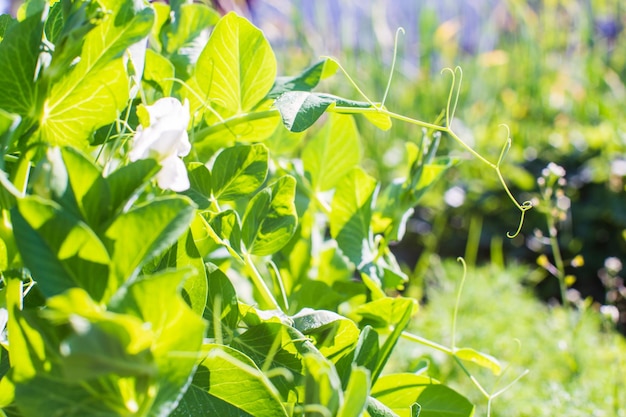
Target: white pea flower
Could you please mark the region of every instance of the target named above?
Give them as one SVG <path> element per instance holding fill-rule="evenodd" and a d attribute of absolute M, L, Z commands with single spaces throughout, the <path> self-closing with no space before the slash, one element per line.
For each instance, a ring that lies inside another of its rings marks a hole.
<path fill-rule="evenodd" d="M 158 186 L 163 189 L 168 189 L 179 192 L 188 189 L 190 185 L 186 168 L 181 158 L 189 154 L 191 147 L 186 129 L 190 121 L 189 103 L 186 99 L 183 104 L 175 98 L 167 97 L 158 100 L 152 105 L 144 107 L 149 116 L 149 127 L 138 126 L 132 147 L 129 153 L 129 160 L 134 161 L 141 159 L 152 158 L 157 160 L 162 168 L 156 176 Z"/>

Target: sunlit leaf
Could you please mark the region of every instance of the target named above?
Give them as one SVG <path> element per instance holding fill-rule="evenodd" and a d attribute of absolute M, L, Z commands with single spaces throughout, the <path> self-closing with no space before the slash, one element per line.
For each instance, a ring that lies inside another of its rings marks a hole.
<path fill-rule="evenodd" d="M 113 13 L 105 15 L 99 25 L 87 34 L 84 42 L 81 59 L 66 75 L 53 85 L 44 106 L 40 129 L 40 139 L 54 145 L 67 144 L 82 148 L 86 147 L 88 136 L 96 129 L 112 122 L 118 117 L 118 112 L 124 108 L 128 99 L 128 78 L 122 57 L 125 50 L 148 34 L 153 24 L 154 14 L 151 8 L 136 10 L 131 0 L 120 2 L 109 0 L 103 3 Z"/>
<path fill-rule="evenodd" d="M 310 178 L 314 191 L 325 191 L 333 188 L 360 160 L 360 146 L 358 133 L 355 122 L 351 116 L 332 114 L 326 122 L 324 126 L 307 144 L 302 152 L 302 159 L 306 173 Z"/>
<path fill-rule="evenodd" d="M 367 407 L 367 401 L 370 387 L 369 380 L 370 376 L 368 371 L 365 368 L 357 367 L 352 370 L 349 383 L 345 393 L 344 402 L 340 408 L 337 415 L 339 417 L 358 417 L 362 416 L 364 411 Z"/>
<path fill-rule="evenodd" d="M 251 360 L 239 351 L 222 345 L 205 345 L 204 350 L 207 354 L 200 364 L 196 372 L 191 390 L 185 395 L 173 416 L 196 416 L 200 411 L 216 410 L 222 415 L 266 417 L 279 417 L 288 415 L 275 388 L 268 379 Z"/>
<path fill-rule="evenodd" d="M 502 371 L 502 367 L 499 361 L 495 358 L 490 355 L 477 351 L 471 348 L 459 348 L 454 351 L 455 356 L 462 360 L 471 362 L 488 369 L 495 375 L 499 375 Z"/>
<path fill-rule="evenodd" d="M 317 86 L 320 81 L 333 75 L 338 70 L 338 64 L 333 59 L 324 59 L 317 62 L 306 69 L 301 74 L 294 76 L 282 76 L 276 77 L 274 85 L 268 95 L 271 98 L 276 98 L 285 92 L 294 91 L 310 91 Z"/>
<path fill-rule="evenodd" d="M 18 206 L 12 213 L 16 242 L 25 264 L 30 270 L 42 291 L 47 296 L 55 295 L 75 286 L 85 289 L 94 299 L 99 300 L 116 288 L 108 279 L 110 259 L 108 252 L 98 237 L 85 223 L 53 202 L 32 196 L 18 201 Z"/>
<path fill-rule="evenodd" d="M 212 192 L 213 196 L 219 200 L 231 200 L 254 193 L 263 183 L 267 175 L 268 167 L 268 150 L 263 144 L 256 144 L 254 145 L 244 145 L 227 148 L 220 153 L 215 160 L 211 172 L 211 176 Z"/>
<path fill-rule="evenodd" d="M 257 255 L 269 255 L 278 251 L 291 239 L 297 224 L 297 216 L 294 203 L 296 180 L 290 176 L 283 176 L 255 195 L 248 205 L 242 223 L 242 240 L 248 252 Z"/>
<path fill-rule="evenodd" d="M 370 229 L 370 224 L 373 202 L 377 188 L 377 182 L 360 168 L 355 168 L 337 184 L 331 205 L 330 226 L 331 236 L 336 240 L 339 247 L 348 258 L 358 267 L 364 262 L 370 261 L 372 257 L 372 237 Z"/>

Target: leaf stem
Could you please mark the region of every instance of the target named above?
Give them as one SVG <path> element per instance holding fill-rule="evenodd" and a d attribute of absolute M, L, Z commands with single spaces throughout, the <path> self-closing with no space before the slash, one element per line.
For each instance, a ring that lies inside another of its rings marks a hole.
<path fill-rule="evenodd" d="M 248 252 L 244 252 L 244 260 L 249 270 L 251 279 L 256 288 L 259 292 L 263 301 L 273 309 L 277 310 L 282 311 L 280 307 L 255 265 L 251 256 Z"/>

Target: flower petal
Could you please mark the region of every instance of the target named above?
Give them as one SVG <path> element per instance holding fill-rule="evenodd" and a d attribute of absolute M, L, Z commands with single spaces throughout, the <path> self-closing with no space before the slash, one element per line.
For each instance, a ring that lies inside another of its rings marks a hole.
<path fill-rule="evenodd" d="M 159 172 L 156 177 L 158 185 L 161 189 L 167 189 L 178 192 L 184 191 L 190 188 L 190 184 L 186 168 L 184 162 L 176 156 L 171 156 L 161 162 L 162 168 Z"/>

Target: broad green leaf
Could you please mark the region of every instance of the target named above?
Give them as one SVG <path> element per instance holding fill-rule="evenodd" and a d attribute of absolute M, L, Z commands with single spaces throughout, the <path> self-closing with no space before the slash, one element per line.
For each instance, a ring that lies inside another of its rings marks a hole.
<path fill-rule="evenodd" d="M 469 400 L 449 387 L 442 385 L 428 385 L 416 400 L 421 407 L 420 417 L 471 417 L 474 415 L 475 407 Z"/>
<path fill-rule="evenodd" d="M 0 15 L 0 42 L 2 41 L 8 29 L 12 26 L 17 23 L 17 20 L 10 15 L 8 14 L 4 14 Z"/>
<path fill-rule="evenodd" d="M 204 312 L 207 300 L 207 277 L 205 265 L 203 259 L 200 255 L 194 241 L 191 228 L 184 232 L 180 237 L 176 243 L 167 251 L 163 255 L 155 269 L 147 268 L 143 268 L 143 273 L 149 272 L 154 273 L 169 268 L 184 268 L 190 266 L 194 268 L 194 273 L 189 273 L 182 286 L 181 295 L 186 302 L 197 315 L 201 316 Z"/>
<path fill-rule="evenodd" d="M 369 371 L 367 369 L 360 367 L 356 367 L 352 370 L 349 383 L 345 393 L 344 402 L 338 412 L 337 417 L 361 417 L 367 407 L 367 403 L 370 387 L 369 381 L 370 377 Z"/>
<path fill-rule="evenodd" d="M 417 312 L 418 305 L 412 302 L 412 300 L 407 298 L 385 297 L 357 306 L 354 310 L 355 314 L 362 317 L 361 323 L 366 323 L 376 328 L 386 329 L 391 325 L 395 325 L 403 315 L 406 309 L 411 307 L 411 315 Z"/>
<path fill-rule="evenodd" d="M 293 326 L 305 335 L 313 337 L 316 346 L 323 355 L 334 362 L 347 353 L 357 342 L 359 335 L 359 330 L 354 322 L 334 312 L 321 310 L 314 310 L 306 308 L 293 317 L 294 322 Z"/>
<path fill-rule="evenodd" d="M 355 366 L 363 367 L 371 372 L 375 370 L 376 365 L 378 361 L 379 349 L 379 335 L 371 326 L 366 325 L 361 331 L 354 355 L 353 362 Z"/>
<path fill-rule="evenodd" d="M 330 230 L 331 236 L 336 240 L 339 247 L 352 263 L 359 267 L 365 262 L 369 262 L 372 258 L 372 237 L 370 229 L 370 224 L 372 212 L 372 206 L 377 189 L 376 180 L 365 173 L 362 169 L 355 167 L 338 183 L 331 203 Z"/>
<path fill-rule="evenodd" d="M 242 259 L 241 242 L 241 223 L 238 214 L 233 210 L 225 210 L 210 220 L 205 230 L 214 243 L 218 245 L 223 245 L 235 259 Z M 217 248 L 216 246 L 203 245 L 207 254 Z"/>
<path fill-rule="evenodd" d="M 456 164 L 457 160 L 445 157 L 435 158 L 434 153 L 437 147 L 436 143 L 426 150 L 421 150 L 414 145 L 409 143 L 406 148 L 408 157 L 409 173 L 408 178 L 398 179 L 383 189 L 378 199 L 373 219 L 375 233 L 384 233 L 387 239 L 391 241 L 400 241 L 404 235 L 406 223 L 412 214 L 414 208 L 423 196 L 447 170 Z M 422 155 L 426 151 L 429 155 Z"/>
<path fill-rule="evenodd" d="M 234 332 L 239 321 L 239 308 L 237 296 L 235 289 L 229 278 L 220 269 L 210 264 L 207 278 L 208 286 L 208 290 L 206 300 L 206 308 L 202 315 L 209 324 L 207 333 L 207 337 L 215 338 L 218 333 L 226 340 L 230 340 Z"/>
<path fill-rule="evenodd" d="M 360 145 L 358 133 L 355 122 L 351 116 L 347 115 L 331 114 L 324 126 L 306 145 L 302 152 L 302 160 L 306 174 L 310 179 L 314 191 L 326 191 L 331 189 L 354 167 L 360 162 Z"/>
<path fill-rule="evenodd" d="M 474 412 L 474 407 L 467 399 L 450 388 L 429 377 L 412 374 L 393 374 L 380 377 L 372 389 L 372 395 L 385 404 L 401 417 L 412 417 L 416 411 L 412 405 L 417 402 L 421 406 L 420 417 L 471 417 Z"/>
<path fill-rule="evenodd" d="M 16 113 L 23 117 L 34 117 L 37 109 L 36 98 L 36 88 L 35 84 L 37 64 L 42 37 L 43 25 L 40 14 L 35 14 L 22 21 L 9 26 L 0 45 L 0 92 L 0 108 L 11 113 Z"/>
<path fill-rule="evenodd" d="M 81 59 L 67 74 L 52 86 L 48 97 L 44 104 L 44 109 L 41 120 L 40 139 L 51 144 L 70 144 L 83 149 L 88 143 L 87 139 L 95 129 L 113 122 L 118 117 L 118 112 L 126 106 L 128 98 L 128 80 L 122 56 L 127 48 L 143 39 L 149 33 L 155 16 L 151 8 L 136 10 L 132 0 L 126 0 L 122 2 L 107 0 L 103 4 L 109 11 L 98 25 L 85 36 Z"/>
<path fill-rule="evenodd" d="M 162 197 L 136 207 L 118 216 L 104 233 L 104 237 L 111 257 L 116 280 L 118 285 L 135 276 L 143 264 L 175 242 L 188 227 L 194 215 L 194 209 L 189 200 L 183 197 L 173 196 L 171 197 Z"/>
<path fill-rule="evenodd" d="M 372 388 L 372 395 L 377 399 L 385 404 L 401 416 L 409 416 L 410 407 L 419 397 L 424 391 L 428 387 L 439 382 L 427 376 L 405 373 L 391 374 L 380 377 L 376 382 Z"/>
<path fill-rule="evenodd" d="M 248 252 L 258 256 L 270 255 L 276 252 L 288 243 L 296 229 L 297 221 L 297 215 L 294 203 L 296 182 L 292 176 L 283 176 L 262 190 L 254 196 L 248 205 L 242 221 L 242 241 Z"/>
<path fill-rule="evenodd" d="M 100 225 L 105 221 L 109 219 L 110 211 L 110 193 L 108 185 L 102 175 L 101 170 L 83 154 L 76 150 L 69 148 L 61 149 L 62 158 L 68 173 L 68 181 L 77 206 L 85 222 L 95 230 L 98 230 Z"/>
<path fill-rule="evenodd" d="M 173 11 L 173 16 L 172 23 L 164 27 L 161 38 L 164 46 L 164 52 L 170 59 L 176 68 L 176 73 L 179 78 L 183 79 L 187 79 L 192 71 L 209 37 L 209 28 L 217 23 L 220 17 L 217 12 L 206 5 L 198 3 L 182 4 Z"/>
<path fill-rule="evenodd" d="M 464 361 L 468 361 L 476 364 L 480 366 L 488 369 L 495 375 L 501 375 L 502 367 L 499 361 L 495 358 L 490 355 L 477 351 L 471 348 L 459 348 L 454 350 L 454 355 L 458 358 Z"/>
<path fill-rule="evenodd" d="M 380 349 L 376 366 L 372 372 L 372 383 L 376 382 L 389 358 L 394 348 L 402 333 L 407 326 L 417 306 L 417 302 L 413 299 L 407 298 L 395 298 L 395 308 L 400 314 L 391 322 L 394 326 L 393 330 L 389 335 Z"/>
<path fill-rule="evenodd" d="M 265 417 L 280 417 L 288 415 L 275 388 L 267 378 L 252 361 L 239 351 L 222 345 L 207 345 L 203 348 L 207 354 L 200 364 L 194 377 L 192 389 L 183 399 L 174 416 L 197 416 L 201 410 L 210 410 L 225 411 L 225 415 Z M 224 403 L 231 404 L 228 408 Z"/>
<path fill-rule="evenodd" d="M 0 145 L 4 151 L 5 150 L 10 149 L 12 144 L 12 138 L 13 134 L 18 127 L 21 120 L 20 116 L 16 114 L 9 113 L 1 109 L 0 110 Z M 0 162 L 0 166 L 4 166 L 4 162 Z"/>
<path fill-rule="evenodd" d="M 312 405 L 321 406 L 328 410 L 329 415 L 337 415 L 338 409 L 343 403 L 343 393 L 341 387 L 341 382 L 333 365 L 331 362 L 319 356 L 307 354 L 303 357 L 306 370 L 305 387 L 305 405 Z"/>
<path fill-rule="evenodd" d="M 128 202 L 134 199 L 139 192 L 161 168 L 155 160 L 151 159 L 142 159 L 128 164 L 116 170 L 107 176 L 106 180 L 109 186 L 111 202 L 111 214 L 121 213 Z"/>
<path fill-rule="evenodd" d="M 187 167 L 190 184 L 190 188 L 183 193 L 193 200 L 200 210 L 208 209 L 212 205 L 211 194 L 211 173 L 209 169 L 206 165 L 199 162 L 192 162 Z"/>
<path fill-rule="evenodd" d="M 82 417 L 86 416 L 101 417 L 114 417 L 122 415 L 134 415 L 141 404 L 136 402 L 145 398 L 133 398 L 134 392 L 126 399 L 119 393 L 122 387 L 114 385 L 119 379 L 112 383 L 108 380 L 102 384 L 95 380 L 79 384 L 60 379 L 58 375 L 40 374 L 33 378 L 16 386 L 16 406 L 20 417 L 34 417 L 48 415 L 57 415 L 67 417 Z M 145 392 L 138 392 L 139 396 Z"/>
<path fill-rule="evenodd" d="M 145 65 L 143 75 L 143 82 L 155 89 L 158 94 L 152 97 L 152 99 L 147 103 L 150 104 L 158 98 L 170 96 L 173 85 L 175 73 L 174 67 L 170 61 L 151 49 L 146 50 Z"/>
<path fill-rule="evenodd" d="M 311 126 L 320 118 L 322 114 L 328 110 L 332 110 L 337 107 L 346 108 L 343 113 L 349 113 L 349 109 L 362 109 L 371 108 L 371 104 L 367 102 L 362 102 L 344 99 L 333 95 L 321 93 L 315 93 L 304 91 L 291 91 L 282 94 L 275 100 L 274 105 L 280 113 L 283 123 L 287 129 L 293 132 L 301 132 L 307 129 Z M 388 128 L 387 123 L 382 123 L 390 118 L 374 111 L 368 118 L 376 125 L 382 128 Z"/>
<path fill-rule="evenodd" d="M 236 114 L 247 112 L 262 101 L 272 87 L 276 76 L 276 62 L 272 49 L 261 31 L 244 18 L 230 12 L 217 23 L 205 48 L 198 59 L 195 74 L 201 97 L 210 97 L 211 105 L 216 107 L 222 118 L 226 119 Z"/>
<path fill-rule="evenodd" d="M 276 77 L 274 85 L 268 95 L 269 98 L 276 98 L 285 92 L 294 91 L 310 91 L 317 86 L 320 81 L 331 76 L 337 71 L 338 67 L 337 62 L 331 59 L 324 59 L 317 62 L 306 69 L 300 74 L 296 76 L 282 76 Z"/>
<path fill-rule="evenodd" d="M 54 202 L 31 196 L 18 201 L 18 205 L 12 212 L 12 217 L 16 242 L 25 264 L 30 270 L 41 290 L 47 296 L 59 294 L 70 288 L 77 287 L 84 288 L 94 299 L 100 300 L 116 288 L 115 284 L 108 279 L 110 259 L 106 249 L 100 240 L 87 225 Z"/>
<path fill-rule="evenodd" d="M 151 346 L 151 351 L 158 369 L 157 380 L 157 391 L 149 416 L 168 415 L 175 407 L 188 382 L 196 363 L 196 358 L 200 351 L 205 329 L 205 323 L 185 302 L 180 295 L 180 286 L 193 270 L 180 268 L 149 276 L 144 276 L 129 285 L 116 299 L 110 310 L 120 313 L 133 315 L 140 318 L 144 323 L 148 323 L 155 336 Z"/>
<path fill-rule="evenodd" d="M 400 417 L 383 403 L 372 397 L 369 397 L 367 403 L 367 412 L 370 417 Z"/>
<path fill-rule="evenodd" d="M 6 302 L 9 321 L 8 319 L 7 328 L 9 336 L 9 355 L 11 359 L 11 379 L 19 381 L 31 378 L 41 369 L 50 368 L 51 364 L 50 359 L 47 354 L 44 338 L 44 334 L 37 328 L 32 326 L 27 318 L 21 314 L 22 304 L 22 281 L 17 277 L 10 277 L 6 274 L 3 278 L 6 286 Z"/>
<path fill-rule="evenodd" d="M 85 291 L 77 287 L 49 299 L 47 303 L 47 309 L 41 314 L 55 324 L 66 324 L 71 329 L 71 333 L 63 338 L 60 344 L 61 358 L 64 378 L 67 382 L 87 380 L 113 374 L 120 377 L 143 377 L 153 375 L 156 371 L 150 349 L 155 334 L 137 317 L 127 315 L 107 313 L 91 299 Z"/>
<path fill-rule="evenodd" d="M 170 415 L 170 417 L 186 417 L 209 416 L 232 417 L 254 417 L 254 415 L 246 412 L 234 405 L 210 394 L 204 389 L 196 385 L 191 385 L 187 390 L 174 411 Z"/>
<path fill-rule="evenodd" d="M 226 201 L 251 195 L 262 185 L 266 178 L 268 170 L 268 149 L 262 144 L 256 144 L 254 145 L 244 145 L 227 148 L 218 154 L 211 170 L 211 177 L 212 193 L 215 198 Z"/>

